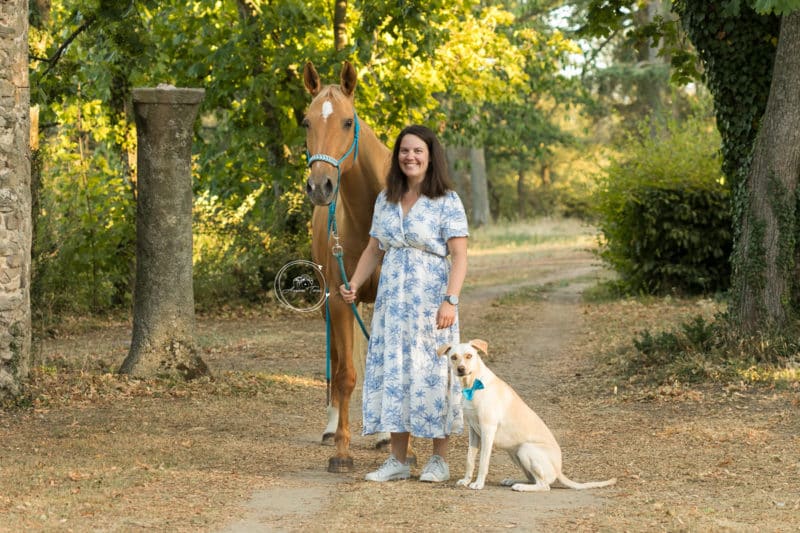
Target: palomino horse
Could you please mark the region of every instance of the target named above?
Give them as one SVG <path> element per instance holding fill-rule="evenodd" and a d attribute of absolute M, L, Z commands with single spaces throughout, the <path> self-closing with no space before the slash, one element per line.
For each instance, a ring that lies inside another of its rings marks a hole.
<path fill-rule="evenodd" d="M 329 313 L 330 377 L 330 403 L 328 407 L 328 425 L 323 436 L 323 442 L 334 432 L 335 454 L 329 461 L 328 472 L 350 472 L 354 468 L 349 449 L 351 438 L 349 417 L 350 399 L 356 383 L 356 375 L 353 359 L 355 312 L 339 295 L 338 288 L 343 282 L 336 253 L 340 255 L 348 279 L 353 273 L 359 258 L 368 241 L 375 199 L 384 187 L 390 161 L 390 150 L 383 145 L 369 126 L 358 119 L 354 105 L 354 93 L 357 82 L 356 70 L 346 61 L 342 67 L 340 84 L 323 86 L 313 65 L 309 61 L 304 68 L 304 85 L 313 98 L 302 121 L 307 133 L 310 174 L 306 186 L 307 195 L 315 206 L 312 219 L 312 253 L 314 261 L 322 266 L 330 294 L 324 315 Z M 359 302 L 374 302 L 379 276 L 377 272 L 359 288 Z"/>

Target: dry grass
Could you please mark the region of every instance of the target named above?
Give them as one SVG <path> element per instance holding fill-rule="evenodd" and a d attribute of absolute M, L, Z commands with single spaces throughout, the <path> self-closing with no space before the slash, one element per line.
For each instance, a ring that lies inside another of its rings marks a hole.
<path fill-rule="evenodd" d="M 371 439 L 355 434 L 352 448 L 357 470 L 349 475 L 324 472 L 332 448 L 317 443 L 324 424 L 324 328 L 318 316 L 295 315 L 277 310 L 234 310 L 199 318 L 197 335 L 203 358 L 214 371 L 216 380 L 191 383 L 131 380 L 113 373 L 127 352 L 131 326 L 125 321 L 63 323 L 54 337 L 40 341 L 27 407 L 0 413 L 0 531 L 264 531 L 373 531 L 377 529 L 404 531 L 462 530 L 468 515 L 471 527 L 494 531 L 796 531 L 800 526 L 800 455 L 800 390 L 795 379 L 780 386 L 747 383 L 645 387 L 620 377 L 615 368 L 637 330 L 674 326 L 697 314 L 714 315 L 716 303 L 703 300 L 662 300 L 580 303 L 577 293 L 604 275 L 585 251 L 585 234 L 575 236 L 571 246 L 527 245 L 500 253 L 474 253 L 462 313 L 462 336 L 490 341 L 490 364 L 548 422 L 562 445 L 566 474 L 579 481 L 617 476 L 621 481 L 612 489 L 583 492 L 557 490 L 547 494 L 516 494 L 498 486 L 500 479 L 517 474 L 506 456 L 495 453 L 487 489 L 480 491 L 410 481 L 378 485 L 362 481 L 365 472 L 382 462 L 386 452 L 373 450 Z M 454 436 L 449 459 L 454 482 L 463 471 L 466 436 Z M 430 452 L 429 442 L 415 443 L 423 462 Z"/>

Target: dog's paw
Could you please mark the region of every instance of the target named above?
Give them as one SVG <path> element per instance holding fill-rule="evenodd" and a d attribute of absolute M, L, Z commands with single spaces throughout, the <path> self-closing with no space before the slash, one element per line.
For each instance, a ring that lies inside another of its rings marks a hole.
<path fill-rule="evenodd" d="M 465 478 L 458 480 L 456 483 L 457 486 L 468 486 L 471 480 L 471 478 Z"/>
<path fill-rule="evenodd" d="M 469 484 L 469 488 L 475 490 L 480 490 L 484 488 L 484 483 L 482 482 L 476 481 L 474 482 Z"/>

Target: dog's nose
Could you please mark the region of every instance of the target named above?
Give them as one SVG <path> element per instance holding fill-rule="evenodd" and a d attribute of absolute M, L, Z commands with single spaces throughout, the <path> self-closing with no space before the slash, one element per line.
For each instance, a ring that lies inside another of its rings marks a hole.
<path fill-rule="evenodd" d="M 465 375 L 465 367 L 462 365 L 461 365 L 457 367 L 457 372 L 459 376 L 461 376 Z"/>

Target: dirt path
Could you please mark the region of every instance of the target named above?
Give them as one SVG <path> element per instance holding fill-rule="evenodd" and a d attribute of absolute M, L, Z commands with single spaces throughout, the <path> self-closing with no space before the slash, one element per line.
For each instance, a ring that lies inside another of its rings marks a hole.
<path fill-rule="evenodd" d="M 562 447 L 565 473 L 577 482 L 618 477 L 617 486 L 589 491 L 555 490 L 545 493 L 516 493 L 499 485 L 502 479 L 519 475 L 504 452 L 494 452 L 486 487 L 478 492 L 454 486 L 464 471 L 467 436 L 453 436 L 449 456 L 451 482 L 431 485 L 415 480 L 380 484 L 364 482 L 364 474 L 382 464 L 388 452 L 374 448 L 374 439 L 360 436 L 360 407 L 354 404 L 353 473 L 329 474 L 325 469 L 333 448 L 319 443 L 325 422 L 324 325 L 318 316 L 300 315 L 268 306 L 257 309 L 222 309 L 209 316 L 198 316 L 197 339 L 202 356 L 217 379 L 182 384 L 164 380 L 130 380 L 112 372 L 126 356 L 131 336 L 130 321 L 78 319 L 40 340 L 29 406 L 0 414 L 0 533 L 23 531 L 167 531 L 179 533 L 350 531 L 595 531 L 800 532 L 800 387 L 795 369 L 787 368 L 784 381 L 754 371 L 736 383 L 688 385 L 674 382 L 652 387 L 620 376 L 620 365 L 631 352 L 631 340 L 642 330 L 676 329 L 697 314 L 710 318 L 720 309 L 717 301 L 644 298 L 587 303 L 580 294 L 606 275 L 586 250 L 593 242 L 589 234 L 583 243 L 555 241 L 470 253 L 470 267 L 461 310 L 462 339 L 481 338 L 489 343 L 488 363 L 548 424 Z M 421 463 L 431 454 L 429 441 L 414 441 Z"/>
<path fill-rule="evenodd" d="M 499 485 L 500 480 L 519 475 L 504 452 L 494 452 L 486 488 L 477 492 L 454 486 L 464 469 L 467 436 L 453 436 L 449 457 L 451 482 L 438 485 L 418 483 L 419 468 L 409 481 L 380 484 L 363 482 L 363 474 L 381 464 L 387 454 L 359 435 L 352 440 L 356 471 L 346 475 L 327 474 L 324 468 L 331 449 L 317 444 L 323 421 L 321 406 L 305 410 L 292 406 L 296 418 L 280 424 L 277 438 L 265 433 L 264 449 L 271 450 L 269 483 L 242 497 L 246 505 L 233 513 L 222 532 L 279 531 L 459 531 L 466 528 L 493 531 L 672 531 L 777 532 L 800 531 L 800 391 L 795 380 L 784 386 L 746 382 L 718 385 L 644 387 L 620 378 L 609 361 L 630 348 L 632 338 L 645 328 L 655 331 L 676 327 L 697 314 L 713 316 L 717 306 L 711 301 L 631 300 L 586 304 L 580 294 L 606 275 L 583 246 L 537 246 L 531 250 L 507 251 L 498 255 L 473 253 L 461 313 L 463 339 L 482 338 L 489 342 L 488 364 L 546 421 L 562 447 L 565 473 L 577 482 L 618 477 L 615 487 L 587 491 L 559 490 L 534 494 L 516 493 Z M 289 355 L 325 340 L 309 331 L 289 337 Z M 417 454 L 425 461 L 430 454 L 429 443 L 416 441 Z M 277 367 L 293 364 L 280 358 L 269 361 Z"/>
<path fill-rule="evenodd" d="M 573 366 L 565 346 L 580 333 L 583 325 L 580 301 L 582 289 L 596 282 L 600 270 L 592 254 L 579 250 L 554 247 L 535 253 L 510 254 L 500 267 L 493 257 L 477 255 L 470 258 L 470 280 L 464 293 L 460 312 L 462 339 L 483 338 L 490 343 L 488 362 L 494 370 L 515 388 L 545 419 L 555 423 L 560 415 L 559 404 L 552 399 L 553 384 Z M 581 509 L 592 509 L 603 505 L 603 491 L 579 491 L 555 490 L 535 497 L 514 493 L 497 483 L 504 477 L 518 477 L 518 473 L 505 452 L 494 452 L 488 487 L 481 491 L 473 492 L 453 485 L 463 472 L 467 437 L 463 435 L 454 439 L 450 455 L 451 481 L 445 485 L 435 486 L 420 483 L 414 479 L 420 473 L 412 471 L 412 481 L 378 486 L 353 480 L 383 461 L 386 452 L 375 452 L 369 464 L 357 463 L 357 474 L 345 477 L 329 474 L 322 469 L 286 473 L 273 488 L 256 491 L 248 501 L 246 515 L 223 528 L 224 533 L 242 533 L 256 531 L 299 531 L 309 525 L 331 520 L 321 516 L 340 505 L 343 493 L 377 491 L 390 495 L 392 485 L 401 486 L 404 492 L 421 492 L 423 501 L 432 495 L 443 496 L 455 505 L 474 500 L 485 510 L 475 527 L 490 530 L 517 528 L 536 530 L 535 524 L 568 511 L 572 514 Z M 536 313 L 518 317 L 496 303 L 497 299 L 510 294 L 536 304 Z M 345 530 L 370 530 L 375 516 L 368 515 L 364 521 L 348 522 Z M 355 435 L 353 448 L 370 447 L 369 439 Z M 418 443 L 422 463 L 429 454 L 425 443 Z M 353 412 L 358 424 L 360 404 L 355 402 Z M 388 528 L 405 526 L 386 522 Z M 558 437 L 557 423 L 553 427 Z"/>

